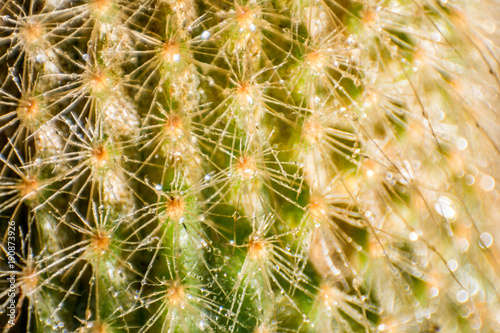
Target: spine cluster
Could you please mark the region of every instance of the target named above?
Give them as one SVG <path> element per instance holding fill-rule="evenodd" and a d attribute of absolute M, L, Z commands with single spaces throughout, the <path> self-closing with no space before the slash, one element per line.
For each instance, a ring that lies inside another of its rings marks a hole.
<path fill-rule="evenodd" d="M 499 245 L 500 119 L 498 114 L 500 86 L 500 37 L 497 26 L 500 9 L 496 1 L 426 0 L 233 0 L 0 0 L 0 308 L 1 332 L 369 332 L 500 332 L 500 258 Z"/>

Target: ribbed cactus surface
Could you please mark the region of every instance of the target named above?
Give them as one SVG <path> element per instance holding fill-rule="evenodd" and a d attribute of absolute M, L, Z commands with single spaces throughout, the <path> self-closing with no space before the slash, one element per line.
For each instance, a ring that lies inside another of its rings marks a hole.
<path fill-rule="evenodd" d="M 256 332 L 500 332 L 500 95 L 500 2 L 493 0 L 0 0 L 0 295 L 0 332 Z"/>

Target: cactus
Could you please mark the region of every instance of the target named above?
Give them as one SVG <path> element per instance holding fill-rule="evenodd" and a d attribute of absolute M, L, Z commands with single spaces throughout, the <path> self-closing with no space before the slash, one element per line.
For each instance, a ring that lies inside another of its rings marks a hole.
<path fill-rule="evenodd" d="M 0 7 L 0 229 L 2 240 L 0 270 L 0 328 L 7 332 L 500 332 L 499 197 L 500 120 L 498 114 L 500 79 L 500 37 L 496 26 L 500 11 L 497 1 L 406 0 L 235 0 L 1 0 Z"/>

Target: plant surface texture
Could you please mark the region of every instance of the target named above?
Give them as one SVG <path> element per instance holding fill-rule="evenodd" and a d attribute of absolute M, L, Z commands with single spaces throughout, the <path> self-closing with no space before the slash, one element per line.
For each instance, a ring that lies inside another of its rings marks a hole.
<path fill-rule="evenodd" d="M 0 333 L 15 332 L 105 333 L 112 332 L 230 332 L 234 333 L 349 332 L 500 332 L 500 34 L 499 30 L 500 2 L 493 0 L 0 0 Z"/>

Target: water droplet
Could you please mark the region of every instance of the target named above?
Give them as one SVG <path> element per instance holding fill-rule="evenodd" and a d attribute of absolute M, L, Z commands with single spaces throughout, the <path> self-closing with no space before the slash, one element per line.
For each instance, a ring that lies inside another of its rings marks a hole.
<path fill-rule="evenodd" d="M 482 323 L 480 318 L 477 317 L 471 320 L 471 324 L 470 324 L 472 329 L 475 330 L 479 330 L 480 326 L 481 328 Z"/>
<path fill-rule="evenodd" d="M 439 289 L 436 287 L 432 287 L 431 289 L 430 287 L 429 293 L 431 298 L 438 296 L 439 292 Z"/>
<path fill-rule="evenodd" d="M 40 63 L 44 63 L 47 59 L 45 55 L 44 54 L 40 54 L 36 56 L 36 61 Z"/>
<path fill-rule="evenodd" d="M 470 186 L 472 186 L 475 182 L 475 177 L 471 175 L 467 175 L 465 178 L 465 183 Z"/>
<path fill-rule="evenodd" d="M 483 175 L 480 182 L 481 188 L 485 191 L 491 191 L 495 186 L 495 181 L 491 176 L 487 175 Z"/>
<path fill-rule="evenodd" d="M 460 290 L 457 294 L 457 301 L 461 303 L 463 303 L 467 301 L 469 297 L 468 293 L 464 290 Z"/>
<path fill-rule="evenodd" d="M 457 241 L 457 246 L 459 251 L 463 253 L 467 251 L 469 247 L 469 245 L 468 241 L 464 238 L 459 238 Z"/>
<path fill-rule="evenodd" d="M 246 99 L 247 103 L 251 105 L 252 103 L 253 105 L 253 100 L 252 96 L 248 95 L 247 94 Z M 256 127 L 258 127 L 258 124 L 256 124 Z"/>
<path fill-rule="evenodd" d="M 438 200 L 434 207 L 438 214 L 447 219 L 453 219 L 456 215 L 456 211 L 454 207 L 453 201 L 447 197 L 443 196 L 440 196 Z"/>
<path fill-rule="evenodd" d="M 83 60 L 88 61 L 90 60 L 88 59 L 90 59 L 88 54 L 83 54 L 82 56 Z"/>
<path fill-rule="evenodd" d="M 410 241 L 414 242 L 415 241 L 418 239 L 418 236 L 416 232 L 412 231 L 409 235 L 409 237 Z"/>
<path fill-rule="evenodd" d="M 467 140 L 463 138 L 459 138 L 456 143 L 458 148 L 461 150 L 465 150 L 466 149 L 468 144 Z"/>
<path fill-rule="evenodd" d="M 173 56 L 173 60 L 176 62 L 179 62 L 181 57 L 180 58 L 180 54 L 176 54 Z"/>
<path fill-rule="evenodd" d="M 457 270 L 458 266 L 458 264 L 456 260 L 449 260 L 447 263 L 448 268 L 453 272 Z"/>
<path fill-rule="evenodd" d="M 211 176 L 207 174 L 208 175 L 205 175 L 204 179 L 206 180 L 204 181 L 209 181 L 211 178 Z"/>
<path fill-rule="evenodd" d="M 161 184 L 157 184 L 156 186 L 155 184 L 155 189 L 159 191 L 161 191 L 163 188 Z"/>
<path fill-rule="evenodd" d="M 493 240 L 491 234 L 485 232 L 480 235 L 480 240 L 481 240 L 480 245 L 481 247 L 485 246 L 483 247 L 489 248 L 492 244 Z M 482 241 L 482 245 L 481 243 Z"/>
<path fill-rule="evenodd" d="M 211 35 L 209 31 L 205 30 L 201 35 L 201 39 L 204 40 L 208 40 L 208 39 Z"/>

